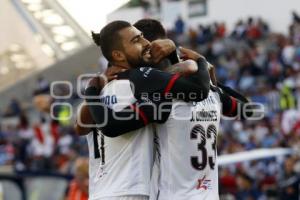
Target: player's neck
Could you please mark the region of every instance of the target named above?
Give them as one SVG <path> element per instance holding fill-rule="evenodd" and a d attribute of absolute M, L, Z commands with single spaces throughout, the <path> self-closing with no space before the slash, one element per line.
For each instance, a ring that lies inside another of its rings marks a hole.
<path fill-rule="evenodd" d="M 117 69 L 120 69 L 120 71 L 124 69 L 130 69 L 130 67 L 128 63 L 126 62 L 115 62 L 114 64 L 113 62 L 113 66 Z"/>

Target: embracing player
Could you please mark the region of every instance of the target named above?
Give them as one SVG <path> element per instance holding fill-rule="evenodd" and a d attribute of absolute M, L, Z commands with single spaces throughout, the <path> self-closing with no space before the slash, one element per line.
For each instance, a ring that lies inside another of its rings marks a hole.
<path fill-rule="evenodd" d="M 164 200 L 173 199 L 183 200 L 188 199 L 219 199 L 218 188 L 218 171 L 216 145 L 221 114 L 228 116 L 237 116 L 239 109 L 243 114 L 244 104 L 249 101 L 236 91 L 217 82 L 213 68 L 210 68 L 210 74 L 212 82 L 219 87 L 212 86 L 208 96 L 205 100 L 198 102 L 188 103 L 176 100 L 173 100 L 172 110 L 167 121 L 161 124 L 156 124 L 156 132 L 158 137 L 156 139 L 158 146 L 156 155 L 155 166 L 158 166 L 158 179 L 153 178 L 153 182 L 152 187 L 158 188 L 158 190 L 152 190 L 151 199 L 160 199 Z M 149 20 L 145 19 L 137 23 L 138 29 L 144 32 L 156 33 L 151 30 L 159 30 L 161 27 L 160 23 L 154 20 Z M 181 56 L 187 59 L 198 60 L 202 55 L 188 49 L 180 48 Z M 248 116 L 252 114 L 252 111 L 246 113 Z"/>
<path fill-rule="evenodd" d="M 163 199 L 214 199 L 218 197 L 217 187 L 218 188 L 215 159 L 216 151 L 215 147 L 216 143 L 216 136 L 220 115 L 220 100 L 226 104 L 225 112 L 229 115 L 233 115 L 237 112 L 236 105 L 240 103 L 230 97 L 217 88 L 213 87 L 209 94 L 209 98 L 201 103 L 199 99 L 194 101 L 198 103 L 186 104 L 182 102 L 174 103 L 171 111 L 167 114 L 168 118 L 166 124 L 158 125 L 158 133 L 161 139 L 159 140 L 161 145 L 162 163 L 160 164 L 161 176 L 159 183 L 159 194 L 151 197 Z M 127 121 L 127 127 L 124 123 L 111 120 L 109 127 L 116 126 L 118 130 L 109 130 L 122 135 L 122 129 L 135 129 L 135 126 L 129 126 L 130 121 Z M 184 56 L 197 60 L 202 57 L 194 52 L 183 49 Z M 186 161 L 191 157 L 191 165 L 193 169 L 197 168 L 198 171 L 194 171 L 188 168 L 184 162 L 182 162 L 183 167 L 177 166 L 175 168 L 173 164 L 182 161 Z M 183 143 L 182 147 L 187 145 L 188 149 L 180 156 L 180 148 L 176 150 L 176 144 L 174 148 L 168 143 L 175 144 L 178 143 Z M 189 139 L 177 137 L 179 133 L 172 133 L 179 130 L 183 130 L 182 135 L 191 137 Z M 96 121 L 100 122 L 104 119 L 97 120 L 102 111 L 93 108 L 98 111 L 94 115 Z M 151 115 L 146 111 L 143 120 L 146 118 L 151 122 Z M 177 178 L 182 182 L 176 183 L 174 177 L 175 173 L 179 174 Z M 202 177 L 200 178 L 188 179 L 192 176 L 185 173 L 188 171 L 195 177 Z M 198 150 L 194 151 L 193 140 L 196 146 L 199 141 Z M 145 87 L 139 90 L 146 90 L 149 94 L 149 88 Z M 180 188 L 177 193 L 173 188 L 177 186 Z M 179 121 L 176 117 L 176 114 L 181 118 Z M 187 129 L 192 126 L 189 134 Z M 187 170 L 181 173 L 180 169 Z M 210 182 L 211 178 L 215 181 Z M 168 161 L 174 158 L 174 161 Z M 194 105 L 192 109 L 190 105 Z M 164 186 L 165 182 L 168 185 Z M 199 157 L 196 156 L 201 153 Z M 147 108 L 143 107 L 142 110 Z M 208 165 L 211 169 L 207 168 Z M 188 117 L 185 119 L 182 117 Z M 188 127 L 185 129 L 182 127 Z M 173 168 L 168 167 L 173 166 Z"/>
<path fill-rule="evenodd" d="M 105 126 L 101 126 L 101 133 L 95 131 L 88 135 L 88 140 L 90 152 L 94 152 L 93 158 L 90 164 L 90 199 L 148 199 L 150 191 L 150 180 L 153 162 L 153 128 L 150 122 L 156 122 L 167 119 L 168 115 L 166 115 L 161 119 L 155 119 L 154 110 L 156 107 L 147 103 L 151 101 L 155 106 L 164 102 L 172 101 L 163 97 L 168 94 L 186 101 L 195 100 L 200 101 L 206 98 L 209 88 L 209 76 L 206 67 L 206 63 L 204 59 L 198 59 L 198 67 L 196 62 L 188 61 L 177 66 L 181 74 L 194 74 L 194 80 L 191 81 L 179 74 L 172 74 L 146 67 L 137 69 L 133 68 L 146 65 L 145 61 L 151 57 L 149 54 L 150 44 L 136 28 L 132 27 L 128 22 L 118 21 L 109 24 L 101 30 L 100 35 L 94 34 L 94 39 L 101 47 L 103 53 L 113 66 L 109 67 L 109 71 L 122 72 L 125 68 L 126 72 L 119 74 L 118 78 L 123 80 L 115 80 L 105 85 L 105 80 L 100 77 L 96 77 L 90 81 L 86 90 L 87 100 L 93 119 L 98 125 L 104 122 Z M 141 95 L 145 92 L 158 94 L 162 97 L 158 99 L 146 99 Z M 119 120 L 114 116 L 127 118 L 133 115 L 139 115 L 131 121 Z M 134 91 L 131 86 L 130 81 L 134 84 Z M 168 109 L 171 103 L 168 103 L 166 109 Z M 89 121 L 86 117 L 80 119 Z M 191 98 L 188 94 L 194 94 Z"/>

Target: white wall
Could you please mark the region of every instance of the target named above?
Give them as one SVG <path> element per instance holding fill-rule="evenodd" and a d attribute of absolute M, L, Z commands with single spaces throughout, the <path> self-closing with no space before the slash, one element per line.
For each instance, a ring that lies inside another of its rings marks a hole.
<path fill-rule="evenodd" d="M 99 0 L 57 0 L 81 26 L 89 35 L 91 30 L 99 32 L 104 25 L 105 27 L 107 14 L 111 13 L 113 11 L 129 1 L 130 0 L 113 0 L 109 1 Z"/>
<path fill-rule="evenodd" d="M 123 20 L 127 21 L 131 23 L 135 23 L 137 21 L 142 18 L 144 18 L 144 10 L 142 8 L 138 7 L 136 8 L 126 8 L 119 10 L 115 12 L 110 13 L 107 17 L 107 22 L 110 22 L 116 20 Z"/>

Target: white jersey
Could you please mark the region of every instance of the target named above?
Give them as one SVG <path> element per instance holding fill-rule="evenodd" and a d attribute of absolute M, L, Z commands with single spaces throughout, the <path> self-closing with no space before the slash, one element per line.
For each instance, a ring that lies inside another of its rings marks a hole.
<path fill-rule="evenodd" d="M 106 199 L 110 197 L 137 195 L 142 195 L 149 196 L 151 171 L 153 163 L 153 125 L 149 125 L 136 131 L 129 132 L 123 135 L 113 138 L 106 137 L 99 132 L 98 136 L 95 137 L 95 133 L 88 134 L 87 137 L 90 155 L 89 170 L 89 199 L 91 200 Z M 136 101 L 130 87 L 130 84 L 128 80 L 114 80 L 105 86 L 100 97 L 103 102 L 115 111 L 120 110 Z M 94 137 L 97 139 L 97 145 L 95 145 Z M 95 158 L 97 154 L 99 154 L 99 158 Z M 98 145 L 98 149 L 94 148 Z"/>
<path fill-rule="evenodd" d="M 151 199 L 168 200 L 200 200 L 204 199 L 211 200 L 219 199 L 218 192 L 218 168 L 216 160 L 216 141 L 220 118 L 220 112 L 221 106 L 219 97 L 217 93 L 210 91 L 208 98 L 203 101 L 195 103 L 188 103 L 180 101 L 174 101 L 169 118 L 164 124 L 157 124 L 157 132 L 160 150 L 154 164 L 158 164 L 160 172 L 158 180 L 158 189 L 157 194 L 151 194 Z"/>

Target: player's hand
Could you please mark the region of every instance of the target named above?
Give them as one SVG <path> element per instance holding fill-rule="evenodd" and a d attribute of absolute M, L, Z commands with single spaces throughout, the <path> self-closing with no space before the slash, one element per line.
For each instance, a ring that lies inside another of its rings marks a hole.
<path fill-rule="evenodd" d="M 200 58 L 202 57 L 203 58 L 205 57 L 200 54 L 190 49 L 185 48 L 181 47 L 179 47 L 180 53 L 180 57 L 183 61 L 184 60 L 190 59 L 196 61 Z"/>
<path fill-rule="evenodd" d="M 151 44 L 150 50 L 151 52 L 152 59 L 154 63 L 158 63 L 163 59 L 169 55 L 174 51 L 176 50 L 176 48 L 175 44 L 172 40 L 168 39 L 157 39 L 159 40 L 154 40 Z"/>
<path fill-rule="evenodd" d="M 212 81 L 213 85 L 217 86 L 217 80 L 215 72 L 215 67 L 211 64 L 208 62 L 208 69 L 211 81 Z"/>
<path fill-rule="evenodd" d="M 109 82 L 118 78 L 118 73 L 120 73 L 125 71 L 128 69 L 121 69 L 120 67 L 116 66 L 112 66 L 108 68 L 103 75 L 105 75 L 107 79 L 107 82 Z"/>
<path fill-rule="evenodd" d="M 109 82 L 118 78 L 118 74 L 127 70 L 127 69 L 120 68 L 119 66 L 112 66 L 108 68 L 103 74 L 99 74 L 99 85 L 101 85 L 103 87 Z"/>
<path fill-rule="evenodd" d="M 120 73 L 125 71 L 128 69 L 123 69 L 117 66 L 111 66 L 103 73 L 102 74 L 98 73 L 92 78 L 89 81 L 86 88 L 89 87 L 95 87 L 100 90 L 109 82 L 113 80 L 118 78 L 118 73 Z"/>

